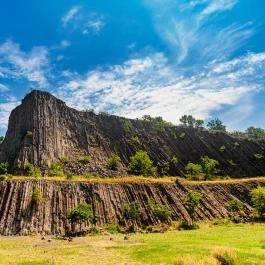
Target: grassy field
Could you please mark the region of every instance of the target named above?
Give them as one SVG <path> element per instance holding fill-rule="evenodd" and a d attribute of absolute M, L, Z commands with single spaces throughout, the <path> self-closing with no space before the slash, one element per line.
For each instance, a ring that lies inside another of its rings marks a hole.
<path fill-rule="evenodd" d="M 226 247 L 237 253 L 237 264 L 244 265 L 265 265 L 265 225 L 257 224 L 255 225 L 245 225 L 215 226 L 203 225 L 200 230 L 190 231 L 170 231 L 165 233 L 149 234 L 139 234 L 131 235 L 128 240 L 124 240 L 122 235 L 115 235 L 112 241 L 108 235 L 102 236 L 90 236 L 82 238 L 75 238 L 73 242 L 54 239 L 49 240 L 41 240 L 40 236 L 16 237 L 0 237 L 0 264 L 39 265 L 51 265 L 58 264 L 63 265 L 74 264 L 78 265 L 89 264 L 107 264 L 111 265 L 124 264 L 174 264 L 180 256 L 195 262 L 186 264 L 215 264 L 213 258 L 211 258 L 214 249 L 220 247 Z M 199 263 L 201 260 L 208 261 L 208 263 Z"/>

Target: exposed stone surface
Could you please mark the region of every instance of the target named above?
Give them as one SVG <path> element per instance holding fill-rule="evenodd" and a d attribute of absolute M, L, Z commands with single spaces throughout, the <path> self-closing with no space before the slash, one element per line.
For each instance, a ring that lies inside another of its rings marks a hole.
<path fill-rule="evenodd" d="M 221 170 L 220 174 L 234 176 L 256 176 L 265 174 L 265 141 L 258 141 L 243 139 L 220 132 L 210 132 L 206 130 L 198 130 L 173 126 L 166 127 L 164 131 L 158 130 L 152 123 L 139 120 L 129 120 L 115 116 L 101 114 L 97 115 L 90 111 L 80 111 L 67 107 L 65 103 L 48 93 L 39 91 L 33 91 L 24 98 L 21 105 L 11 112 L 8 129 L 4 142 L 0 146 L 0 161 L 8 161 L 16 172 L 22 172 L 25 162 L 30 162 L 41 167 L 44 171 L 53 161 L 57 161 L 63 157 L 67 157 L 76 162 L 81 155 L 90 155 L 93 161 L 89 168 L 81 168 L 78 164 L 70 166 L 71 170 L 83 173 L 87 170 L 91 173 L 95 170 L 104 176 L 116 174 L 122 175 L 126 174 L 126 167 L 131 156 L 139 149 L 146 150 L 158 169 L 166 162 L 170 161 L 173 156 L 178 157 L 178 164 L 170 164 L 170 175 L 184 175 L 185 167 L 189 161 L 199 162 L 201 156 L 206 155 L 219 161 Z M 116 152 L 121 157 L 122 165 L 117 173 L 108 171 L 105 165 L 106 159 Z M 258 159 L 253 156 L 257 154 L 263 154 L 262 158 Z M 220 151 L 220 146 L 225 146 L 225 150 Z"/>
<path fill-rule="evenodd" d="M 123 211 L 123 204 L 134 201 L 139 201 L 143 214 L 141 222 L 147 224 L 154 224 L 158 222 L 149 209 L 147 202 L 149 197 L 153 198 L 155 202 L 161 204 L 165 197 L 173 211 L 172 220 L 191 220 L 183 204 L 185 192 L 191 189 L 200 192 L 202 196 L 201 208 L 196 212 L 196 219 L 201 220 L 205 220 L 228 217 L 227 202 L 235 197 L 243 203 L 246 216 L 249 216 L 252 210 L 250 204 L 249 191 L 258 185 L 265 186 L 265 180 L 255 181 L 228 183 L 190 184 L 186 182 L 181 182 L 162 184 L 147 184 L 137 183 L 131 184 L 127 183 L 121 184 L 91 183 L 67 182 L 36 180 L 26 180 L 24 181 L 4 181 L 0 183 L 0 234 L 5 235 L 26 235 L 36 232 L 42 234 L 64 234 L 67 229 L 70 229 L 70 225 L 66 217 L 66 213 L 80 202 L 84 201 L 92 205 L 94 213 L 97 217 L 98 225 L 102 225 L 107 223 L 118 222 L 124 224 Z M 38 205 L 32 201 L 32 193 L 35 187 L 40 188 L 42 200 Z M 82 228 L 86 227 L 90 224 L 83 224 Z"/>

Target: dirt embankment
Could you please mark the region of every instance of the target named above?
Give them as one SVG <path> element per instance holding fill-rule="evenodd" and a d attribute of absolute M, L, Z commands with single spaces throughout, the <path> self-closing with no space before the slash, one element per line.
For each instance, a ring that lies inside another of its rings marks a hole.
<path fill-rule="evenodd" d="M 124 223 L 123 212 L 123 207 L 126 202 L 139 201 L 143 213 L 141 222 L 148 224 L 155 224 L 159 222 L 150 211 L 147 202 L 150 197 L 160 204 L 166 198 L 173 212 L 172 217 L 173 220 L 191 220 L 183 204 L 185 192 L 191 189 L 196 190 L 202 194 L 201 208 L 196 212 L 196 220 L 209 220 L 215 218 L 224 218 L 230 216 L 226 205 L 232 198 L 236 198 L 244 204 L 244 209 L 247 216 L 253 211 L 250 204 L 249 191 L 258 185 L 265 186 L 265 180 L 252 180 L 241 182 L 218 182 L 198 184 L 192 184 L 187 182 L 165 183 L 117 183 L 113 184 L 109 183 L 62 182 L 58 181 L 28 180 L 4 181 L 0 183 L 0 234 L 5 235 L 26 235 L 35 232 L 50 234 L 64 234 L 70 224 L 66 218 L 66 213 L 80 202 L 85 201 L 93 206 L 94 213 L 98 218 L 98 224 L 101 225 L 115 222 Z M 33 191 L 36 187 L 40 188 L 42 201 L 38 204 L 34 203 L 32 196 Z M 90 224 L 83 224 L 83 228 Z"/>

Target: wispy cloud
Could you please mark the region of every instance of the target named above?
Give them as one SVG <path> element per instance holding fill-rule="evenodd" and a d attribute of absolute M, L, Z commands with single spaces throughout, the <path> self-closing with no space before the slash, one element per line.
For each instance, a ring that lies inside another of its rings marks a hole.
<path fill-rule="evenodd" d="M 9 116 L 11 111 L 20 103 L 15 97 L 8 95 L 2 95 L 4 94 L 0 95 L 0 129 L 5 129 L 7 128 Z"/>
<path fill-rule="evenodd" d="M 69 27 L 72 31 L 76 30 L 80 31 L 83 35 L 94 34 L 99 34 L 105 25 L 105 20 L 103 15 L 93 12 L 86 12 L 83 8 L 82 10 L 79 6 L 75 6 L 70 9 L 65 16 L 62 17 L 62 24 L 64 28 Z"/>
<path fill-rule="evenodd" d="M 188 1 L 185 3 L 179 1 L 167 0 L 167 6 L 160 0 L 153 1 L 149 0 L 145 0 L 146 5 L 151 11 L 153 18 L 155 29 L 164 41 L 168 44 L 170 48 L 176 55 L 178 63 L 189 62 L 202 64 L 213 59 L 220 60 L 225 59 L 244 44 L 253 35 L 254 31 L 253 25 L 250 21 L 242 25 L 236 23 L 222 27 L 213 26 L 217 16 L 221 13 L 232 9 L 237 4 L 237 0 L 212 0 Z"/>
<path fill-rule="evenodd" d="M 0 70 L 2 77 L 9 78 L 24 78 L 28 81 L 38 85 L 42 87 L 46 87 L 48 85 L 48 81 L 46 75 L 49 70 L 49 53 L 47 48 L 43 47 L 33 47 L 31 51 L 25 52 L 21 50 L 19 44 L 15 43 L 10 40 L 8 40 L 0 44 Z"/>
<path fill-rule="evenodd" d="M 108 111 L 116 114 L 134 118 L 149 114 L 155 116 L 162 116 L 167 120 L 177 124 L 180 116 L 188 113 L 203 119 L 208 118 L 213 110 L 217 110 L 225 106 L 231 106 L 248 97 L 261 89 L 264 84 L 265 54 L 248 54 L 240 58 L 221 63 L 212 63 L 208 65 L 202 71 L 190 76 L 178 75 L 175 66 L 170 65 L 163 54 L 158 53 L 141 59 L 132 59 L 127 61 L 120 65 L 113 66 L 104 71 L 100 70 L 91 71 L 84 77 L 76 75 L 69 75 L 69 81 L 62 86 L 57 95 L 65 99 L 70 105 L 81 109 L 92 108 L 98 111 Z M 259 79 L 255 78 L 260 75 Z"/>
<path fill-rule="evenodd" d="M 80 7 L 79 6 L 75 6 L 71 8 L 62 18 L 62 23 L 63 27 L 65 27 L 73 20 L 80 10 Z"/>

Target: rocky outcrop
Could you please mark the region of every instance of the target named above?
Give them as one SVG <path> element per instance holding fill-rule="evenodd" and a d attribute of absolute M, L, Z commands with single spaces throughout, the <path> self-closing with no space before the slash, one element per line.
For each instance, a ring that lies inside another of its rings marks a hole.
<path fill-rule="evenodd" d="M 45 171 L 51 163 L 67 156 L 71 162 L 68 169 L 80 174 L 95 171 L 104 176 L 109 174 L 124 175 L 130 158 L 138 149 L 146 150 L 160 171 L 165 163 L 170 162 L 173 156 L 177 157 L 178 163 L 170 163 L 169 174 L 174 175 L 184 175 L 186 165 L 189 161 L 198 162 L 201 156 L 206 155 L 219 161 L 221 170 L 219 174 L 234 176 L 257 176 L 265 174 L 265 141 L 244 139 L 219 132 L 210 132 L 204 129 L 199 130 L 174 126 L 167 126 L 163 128 L 158 128 L 151 122 L 139 120 L 132 120 L 105 114 L 96 114 L 91 111 L 80 111 L 67 107 L 65 103 L 48 93 L 39 91 L 33 91 L 22 100 L 22 104 L 12 111 L 5 139 L 0 146 L 0 162 L 8 161 L 15 172 L 22 172 L 26 161 L 39 166 Z M 109 172 L 106 168 L 105 163 L 106 159 L 115 153 L 121 157 L 122 165 L 118 172 Z M 91 155 L 93 162 L 86 168 L 72 164 L 83 155 Z M 261 154 L 258 159 L 255 154 Z"/>
<path fill-rule="evenodd" d="M 146 225 L 159 223 L 149 208 L 147 202 L 149 198 L 153 198 L 157 204 L 162 204 L 166 199 L 172 211 L 172 220 L 190 220 L 190 217 L 183 205 L 183 201 L 185 194 L 188 190 L 195 190 L 202 194 L 201 208 L 197 211 L 195 216 L 197 220 L 210 220 L 214 218 L 224 218 L 230 215 L 227 209 L 227 202 L 234 198 L 236 198 L 242 202 L 246 216 L 249 216 L 252 210 L 250 204 L 249 191 L 258 185 L 265 186 L 265 179 L 258 181 L 249 181 L 230 183 L 221 183 L 191 184 L 187 182 L 164 183 L 125 183 L 121 184 L 93 183 L 67 182 L 36 180 L 14 181 L 4 181 L 0 183 L 0 235 L 27 235 L 35 232 L 39 233 L 54 234 L 64 234 L 67 229 L 70 229 L 70 224 L 66 217 L 66 213 L 80 202 L 86 202 L 92 205 L 94 214 L 97 216 L 98 225 L 101 226 L 105 224 L 114 222 L 122 224 L 127 224 L 123 217 L 123 206 L 129 202 L 138 201 L 143 212 L 141 223 Z M 37 187 L 40 191 L 41 199 L 39 203 L 34 202 L 32 198 L 32 193 Z M 81 228 L 89 227 L 89 224 L 84 223 Z"/>

